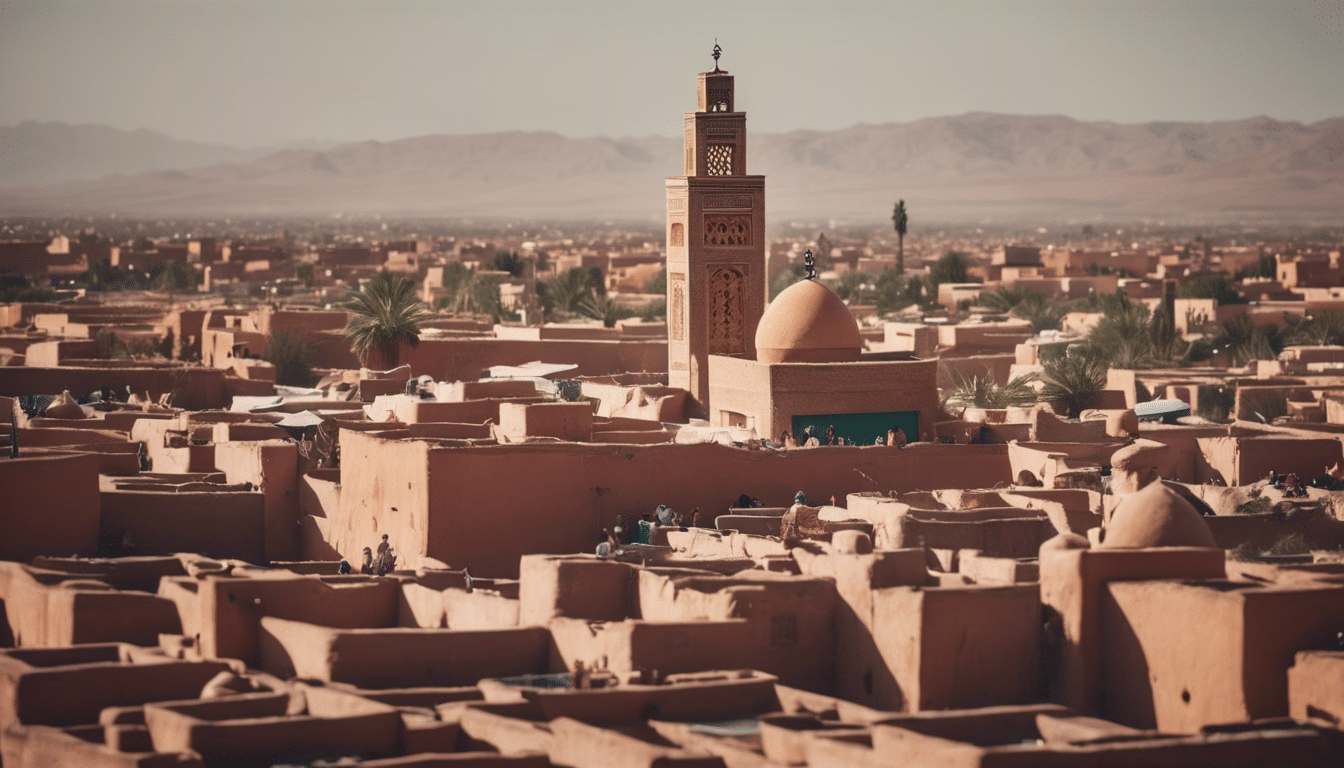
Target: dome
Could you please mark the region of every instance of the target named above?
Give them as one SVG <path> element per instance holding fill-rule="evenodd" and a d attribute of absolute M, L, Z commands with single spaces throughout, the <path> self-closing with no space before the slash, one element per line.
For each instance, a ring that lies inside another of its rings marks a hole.
<path fill-rule="evenodd" d="M 1208 526 L 1194 507 L 1178 493 L 1161 482 L 1154 482 L 1121 502 L 1112 515 L 1099 548 L 1181 547 L 1205 547 L 1214 548 L 1218 546 Z"/>
<path fill-rule="evenodd" d="M 859 360 L 862 344 L 857 323 L 849 309 L 838 296 L 815 280 L 805 279 L 794 284 L 779 294 L 762 315 L 755 336 L 757 360 L 767 363 L 806 362 L 851 362 Z"/>

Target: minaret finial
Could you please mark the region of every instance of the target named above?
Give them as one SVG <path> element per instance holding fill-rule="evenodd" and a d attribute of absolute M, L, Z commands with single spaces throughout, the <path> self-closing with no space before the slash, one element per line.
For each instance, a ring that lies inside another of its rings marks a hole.
<path fill-rule="evenodd" d="M 721 48 L 717 42 L 717 38 L 715 38 L 715 44 L 712 51 L 712 56 L 715 62 L 715 67 L 714 71 L 717 72 L 721 71 L 718 62 L 722 52 Z"/>
<path fill-rule="evenodd" d="M 813 251 L 809 249 L 805 252 L 804 259 L 804 264 L 806 271 L 806 279 L 813 280 L 817 279 L 817 274 L 815 270 L 815 261 Z"/>

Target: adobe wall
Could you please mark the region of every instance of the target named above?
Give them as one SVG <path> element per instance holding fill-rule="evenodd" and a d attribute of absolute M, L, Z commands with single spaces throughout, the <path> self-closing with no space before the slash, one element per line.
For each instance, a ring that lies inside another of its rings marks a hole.
<path fill-rule="evenodd" d="M 0 564 L 0 592 L 9 639 L 15 645 L 26 647 L 56 647 L 99 642 L 122 642 L 140 645 L 157 645 L 159 633 L 180 633 L 181 625 L 177 612 L 171 602 L 147 593 L 111 590 L 95 581 L 90 585 L 88 576 L 26 569 L 12 564 Z"/>
<path fill-rule="evenodd" d="M 591 441 L 593 430 L 593 415 L 591 405 L 586 402 L 544 402 L 540 403 L 501 403 L 499 407 L 499 433 L 510 441 L 519 443 L 529 437 L 550 437 L 571 441 Z"/>
<path fill-rule="evenodd" d="M 181 552 L 197 553 L 216 558 L 235 558 L 254 563 L 264 563 L 264 497 L 258 493 L 167 492 L 110 490 L 101 492 L 101 531 L 103 540 L 118 547 L 124 534 L 129 532 L 135 539 L 135 555 L 165 555 Z"/>
<path fill-rule="evenodd" d="M 887 447 L 842 447 L 774 452 L 730 448 L 716 444 L 670 445 L 537 444 L 436 449 L 421 441 L 399 442 L 342 430 L 342 517 L 332 521 L 333 542 L 348 560 L 386 531 L 410 568 L 425 554 L 481 576 L 515 576 L 522 554 L 592 552 L 601 527 L 613 525 L 617 513 L 636 517 L 664 503 L 685 513 L 698 505 L 706 515 L 724 510 L 743 492 L 770 503 L 787 504 L 800 489 L 813 498 L 839 497 L 858 489 L 890 491 L 961 487 L 971 478 L 984 487 L 1011 480 L 1005 445 L 950 446 L 927 444 L 898 449 Z M 379 497 L 385 502 L 377 508 L 370 506 Z"/>
<path fill-rule="evenodd" d="M 532 361 L 559 362 L 577 365 L 578 369 L 566 375 L 575 376 L 597 376 L 628 372 L 667 372 L 667 342 L 662 340 L 634 341 L 543 340 L 538 341 L 491 339 L 424 339 L 415 347 L 402 345 L 401 363 L 411 365 L 413 376 L 429 374 L 437 381 L 476 380 L 484 369 L 497 365 L 521 365 Z"/>
<path fill-rule="evenodd" d="M 1124 550 L 1043 548 L 1040 552 L 1040 599 L 1050 620 L 1047 626 L 1047 639 L 1053 646 L 1045 670 L 1049 699 L 1086 714 L 1098 715 L 1103 711 L 1103 656 L 1105 645 L 1103 634 L 1103 594 L 1110 582 L 1158 579 L 1219 579 L 1225 577 L 1225 553 L 1219 549 L 1177 547 Z"/>
<path fill-rule="evenodd" d="M 1103 716 L 1130 726 L 1173 732 L 1193 732 L 1204 726 L 1286 716 L 1289 712 L 1287 673 L 1297 651 L 1327 647 L 1344 621 L 1344 591 L 1333 585 L 1303 585 L 1292 588 L 1263 588 L 1256 584 L 1151 582 L 1108 585 L 1103 611 L 1102 624 L 1106 649 Z"/>
<path fill-rule="evenodd" d="M 229 442 L 215 444 L 214 464 L 217 469 L 225 473 L 228 482 L 232 484 L 250 482 L 262 492 L 265 501 L 264 556 L 266 560 L 294 560 L 299 554 L 298 527 L 299 503 L 298 472 L 298 445 L 288 440 L 265 440 L 267 441 Z"/>
<path fill-rule="evenodd" d="M 468 400 L 459 402 L 430 400 L 422 400 L 412 396 L 392 395 L 377 398 L 366 410 L 374 421 L 385 419 L 385 414 L 393 414 L 402 424 L 433 423 L 482 424 L 489 420 L 499 424 L 500 404 L 512 402 L 541 402 L 542 398 L 535 396 L 529 398 Z"/>
<path fill-rule="evenodd" d="M 100 512 L 99 479 L 100 458 L 95 455 L 82 454 L 62 456 L 25 457 L 0 460 L 0 559 L 28 562 L 37 555 L 95 555 L 98 544 Z"/>
<path fill-rule="evenodd" d="M 828 579 L 777 575 L 766 572 L 745 572 L 734 577 L 678 576 L 643 568 L 637 572 L 637 606 L 641 617 L 648 621 L 716 621 L 744 619 L 749 622 L 742 639 L 759 643 L 761 658 L 749 667 L 763 670 L 787 682 L 815 691 L 831 691 L 834 686 L 837 593 L 834 583 Z M 705 668 L 713 668 L 716 660 L 707 658 Z"/>
<path fill-rule="evenodd" d="M 179 613 L 195 615 L 189 620 L 184 614 L 183 625 L 197 627 L 201 652 L 205 658 L 237 658 L 254 667 L 260 660 L 259 632 L 261 618 L 268 616 L 334 628 L 395 627 L 398 611 L 398 584 L 394 579 L 352 578 L 336 583 L 328 583 L 315 576 L 297 576 L 290 578 L 277 576 L 269 578 L 208 577 L 204 579 L 166 579 L 161 582 L 160 595 L 170 594 L 177 583 L 188 582 L 195 591 L 194 599 L 179 602 Z"/>
<path fill-rule="evenodd" d="M 710 355 L 710 423 L 725 426 L 721 412 L 730 411 L 752 417 L 758 437 L 776 440 L 783 431 L 792 429 L 792 418 L 798 415 L 919 411 L 921 436 L 917 439 L 932 440 L 934 423 L 940 415 L 936 385 L 937 361 L 857 362 L 838 364 L 815 363 L 765 364 L 752 360 Z M 907 436 L 914 443 L 915 436 Z"/>
<path fill-rule="evenodd" d="M 204 368 L 101 368 L 12 366 L 0 368 L 0 391 L 10 395 L 58 394 L 67 388 L 75 397 L 97 392 L 106 387 L 122 393 L 128 385 L 136 393 L 148 392 L 156 399 L 164 393 L 173 393 L 173 406 L 193 410 L 228 408 L 223 371 Z"/>
<path fill-rule="evenodd" d="M 878 590 L 873 594 L 872 634 L 881 657 L 890 670 L 903 697 L 901 711 L 958 709 L 1033 701 L 1036 697 L 1040 648 L 1040 604 L 1036 585 L 940 588 L 894 587 Z"/>
<path fill-rule="evenodd" d="M 261 644 L 264 669 L 285 678 L 296 672 L 299 677 L 352 684 L 364 688 L 395 688 L 474 685 L 481 678 L 543 673 L 548 667 L 550 638 L 547 629 L 540 627 L 477 630 L 369 629 L 336 629 L 269 617 L 261 619 Z"/>
<path fill-rule="evenodd" d="M 1205 460 L 1227 485 L 1244 485 L 1264 479 L 1271 469 L 1278 474 L 1296 473 L 1305 481 L 1321 476 L 1344 459 L 1339 439 L 1327 438 L 1263 437 L 1216 437 L 1199 439 L 1199 445 Z"/>
<path fill-rule="evenodd" d="M 1216 475 L 1216 471 L 1209 462 L 1210 458 L 1201 445 L 1204 438 L 1222 438 L 1228 434 L 1228 427 L 1223 425 L 1191 426 L 1166 425 L 1149 422 L 1140 422 L 1139 437 L 1168 445 L 1168 458 L 1171 476 L 1163 475 L 1164 479 L 1193 484 L 1210 483 Z"/>
<path fill-rule="evenodd" d="M 430 483 L 436 479 L 430 468 L 428 442 L 387 440 L 344 429 L 340 433 L 341 454 L 339 508 L 334 515 L 328 510 L 327 527 L 328 543 L 346 560 L 353 564 L 362 562 L 361 550 L 366 547 L 376 550 L 383 534 L 388 534 L 390 545 L 398 556 L 398 568 L 413 568 L 419 566 L 420 556 L 429 552 L 428 537 L 430 530 Z M 516 480 L 523 475 L 495 466 L 496 474 L 456 480 L 460 488 L 445 488 L 445 499 L 469 499 L 475 516 L 487 522 L 497 510 L 497 504 L 480 502 L 498 489 L 494 485 L 523 485 Z M 483 541 L 495 542 L 504 537 L 498 532 L 489 539 L 475 543 L 478 548 L 489 549 Z"/>

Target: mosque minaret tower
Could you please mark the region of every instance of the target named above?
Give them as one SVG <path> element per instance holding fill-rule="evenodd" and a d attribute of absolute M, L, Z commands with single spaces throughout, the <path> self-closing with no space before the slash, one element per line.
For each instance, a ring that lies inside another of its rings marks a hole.
<path fill-rule="evenodd" d="M 746 113 L 735 110 L 734 77 L 717 66 L 721 50 L 716 43 L 714 50 L 715 68 L 698 76 L 698 110 L 685 114 L 684 175 L 667 179 L 667 288 L 669 385 L 689 391 L 689 414 L 709 418 L 709 355 L 755 358 L 755 335 L 767 298 L 765 259 L 764 176 L 746 174 Z"/>

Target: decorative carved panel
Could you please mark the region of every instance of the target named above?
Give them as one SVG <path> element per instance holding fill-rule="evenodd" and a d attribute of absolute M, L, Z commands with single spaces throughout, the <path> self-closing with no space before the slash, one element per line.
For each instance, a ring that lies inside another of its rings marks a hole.
<path fill-rule="evenodd" d="M 733 175 L 733 156 L 734 146 L 730 144 L 709 144 L 706 148 L 706 174 L 710 176 L 722 176 Z"/>
<path fill-rule="evenodd" d="M 714 246 L 748 246 L 752 243 L 751 220 L 750 215 L 704 215 L 704 244 Z"/>
<path fill-rule="evenodd" d="M 744 352 L 745 282 L 742 272 L 737 269 L 717 269 L 711 274 L 708 293 L 709 303 L 709 354 L 736 354 Z"/>
<path fill-rule="evenodd" d="M 671 338 L 675 341 L 681 341 L 685 339 L 685 279 L 683 275 L 672 275 L 672 281 L 671 302 L 668 308 L 669 314 L 669 321 Z"/>
<path fill-rule="evenodd" d="M 680 212 L 685 210 L 686 206 L 686 199 L 682 197 L 668 198 L 668 211 Z"/>
<path fill-rule="evenodd" d="M 710 195 L 705 197 L 704 202 L 704 208 L 709 209 L 751 209 L 754 203 L 752 195 L 745 194 L 743 195 Z"/>
<path fill-rule="evenodd" d="M 678 247 L 685 245 L 684 230 L 684 225 L 680 222 L 674 222 L 671 226 L 669 238 L 669 246 Z"/>
<path fill-rule="evenodd" d="M 739 121 L 727 119 L 714 119 L 702 121 L 704 128 L 707 133 L 717 135 L 737 136 L 739 129 L 745 124 Z"/>

